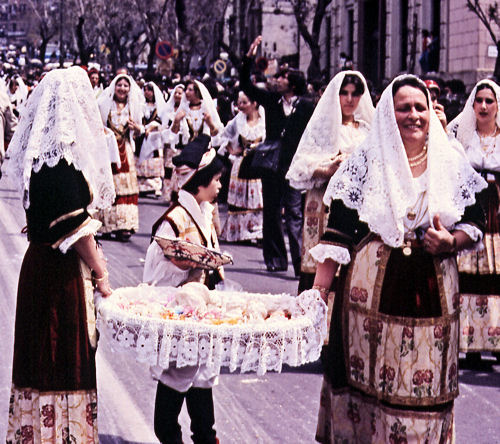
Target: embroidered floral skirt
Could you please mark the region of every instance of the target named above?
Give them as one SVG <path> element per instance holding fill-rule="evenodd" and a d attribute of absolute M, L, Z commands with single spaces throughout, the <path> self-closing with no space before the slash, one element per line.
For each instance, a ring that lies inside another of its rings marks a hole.
<path fill-rule="evenodd" d="M 439 259 L 431 256 L 420 248 L 413 248 L 411 256 L 404 256 L 401 249 L 391 249 L 373 237 L 354 249 L 350 265 L 342 270 L 334 302 L 329 343 L 324 355 L 325 381 L 322 394 L 317 436 L 319 441 L 355 443 L 362 442 L 426 442 L 453 442 L 453 401 L 458 395 L 458 274 L 454 258 Z"/>
<path fill-rule="evenodd" d="M 164 161 L 162 157 L 154 157 L 137 164 L 137 173 L 139 192 L 150 192 L 161 193 L 163 180 L 165 173 Z"/>
<path fill-rule="evenodd" d="M 86 288 L 78 255 L 71 250 L 65 255 L 49 246 L 31 243 L 25 256 L 21 270 L 18 293 L 16 315 L 13 372 L 9 412 L 9 419 L 6 443 L 98 442 L 97 425 L 97 408 L 95 352 L 89 339 L 89 328 L 92 323 L 87 315 Z"/>
<path fill-rule="evenodd" d="M 486 232 L 483 239 L 484 249 L 478 252 L 471 252 L 459 256 L 458 260 L 460 275 L 460 305 L 461 309 L 460 316 L 460 351 L 487 351 L 500 352 L 500 236 L 499 232 L 500 218 L 498 214 L 499 206 L 498 193 L 494 183 L 489 183 L 488 189 L 481 193 L 485 205 L 488 209 L 487 216 Z"/>
<path fill-rule="evenodd" d="M 263 211 L 262 184 L 260 179 L 248 179 L 240 177 L 240 169 L 244 157 L 235 158 L 232 168 L 227 201 L 229 206 L 228 216 L 221 235 L 221 239 L 231 242 L 258 239 L 262 239 L 263 217 Z"/>
<path fill-rule="evenodd" d="M 101 233 L 109 233 L 121 230 L 137 231 L 139 227 L 138 200 L 138 196 L 139 190 L 134 156 L 130 142 L 127 140 L 119 144 L 119 150 L 121 163 L 120 169 L 115 163 L 111 163 L 116 196 L 114 204 L 110 209 L 97 211 L 95 218 L 102 222 Z"/>

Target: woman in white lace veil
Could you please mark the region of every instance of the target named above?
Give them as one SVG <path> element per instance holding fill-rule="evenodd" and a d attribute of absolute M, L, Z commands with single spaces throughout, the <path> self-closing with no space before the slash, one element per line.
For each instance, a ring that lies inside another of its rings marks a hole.
<path fill-rule="evenodd" d="M 467 157 L 473 166 L 488 182 L 488 188 L 481 193 L 480 200 L 487 215 L 486 230 L 483 241 L 484 249 L 477 251 L 469 251 L 460 255 L 458 262 L 460 274 L 461 304 L 461 320 L 462 330 L 460 340 L 460 350 L 467 353 L 467 359 L 471 365 L 476 365 L 481 358 L 480 351 L 493 352 L 500 360 L 500 341 L 491 340 L 496 336 L 491 333 L 491 326 L 500 326 L 500 262 L 494 259 L 500 257 L 500 129 L 500 115 L 499 111 L 500 95 L 500 87 L 493 81 L 486 79 L 477 83 L 470 95 L 463 110 L 449 125 L 449 132 L 456 137 L 463 146 Z M 480 307 L 480 316 L 477 314 Z"/>
<path fill-rule="evenodd" d="M 307 190 L 304 208 L 304 223 L 302 236 L 303 254 L 301 260 L 301 269 L 299 285 L 299 292 L 312 287 L 317 263 L 307 251 L 317 244 L 324 231 L 328 217 L 328 212 L 322 202 L 327 183 L 340 164 L 366 136 L 374 113 L 374 109 L 366 81 L 359 71 L 342 71 L 333 78 L 321 97 L 305 130 L 286 176 L 292 187 L 302 190 Z"/>
<path fill-rule="evenodd" d="M 184 119 L 189 127 L 190 137 L 190 141 L 202 133 L 212 136 L 212 146 L 220 146 L 219 138 L 224 126 L 221 121 L 216 108 L 215 103 L 208 90 L 202 82 L 195 80 L 187 83 L 186 89 L 172 126 L 172 133 L 178 136 L 180 129 L 181 123 Z"/>
<path fill-rule="evenodd" d="M 458 396 L 458 277 L 455 256 L 458 251 L 475 246 L 483 236 L 484 216 L 475 196 L 485 187 L 484 181 L 449 141 L 430 103 L 430 98 L 424 83 L 412 75 L 397 77 L 384 91 L 377 107 L 369 134 L 340 167 L 330 181 L 323 200 L 331 209 L 327 228 L 320 243 L 310 251 L 319 262 L 313 289 L 308 291 L 326 300 L 339 264 L 343 265 L 335 295 L 329 343 L 324 356 L 324 382 L 321 399 L 328 399 L 320 408 L 317 436 L 320 442 L 333 442 L 341 439 L 355 443 L 364 429 L 373 431 L 367 442 L 388 442 L 396 438 L 411 442 L 453 442 L 453 400 Z"/>
<path fill-rule="evenodd" d="M 362 74 L 357 71 L 342 71 L 331 80 L 320 99 L 299 143 L 297 150 L 286 177 L 294 188 L 308 190 L 314 187 L 321 187 L 329 178 L 322 177 L 314 172 L 319 168 L 329 167 L 338 154 L 349 154 L 361 141 L 365 137 L 370 125 L 374 112 L 374 108 L 366 81 Z M 342 111 L 341 100 L 341 95 L 346 94 L 345 87 L 350 84 L 355 86 L 351 106 Z M 353 128 L 360 131 L 359 137 L 349 134 L 348 130 Z M 359 81 L 362 86 L 355 88 Z"/>
<path fill-rule="evenodd" d="M 21 76 L 15 75 L 10 79 L 7 93 L 8 93 L 11 102 L 15 108 L 18 113 L 22 105 L 26 100 L 29 93 L 28 88 L 24 82 Z"/>
<path fill-rule="evenodd" d="M 145 99 L 142 124 L 144 125 L 144 133 L 136 140 L 137 170 L 138 184 L 140 193 L 154 193 L 155 196 L 161 196 L 164 173 L 163 146 L 163 140 L 161 131 L 162 121 L 162 117 L 165 113 L 166 105 L 163 94 L 157 85 L 153 82 L 147 82 L 144 86 L 143 91 Z"/>
<path fill-rule="evenodd" d="M 28 209 L 30 204 L 29 185 L 32 171 L 38 172 L 44 163 L 53 168 L 62 158 L 82 172 L 91 188 L 93 200 L 90 208 L 103 209 L 111 207 L 115 197 L 113 181 L 104 132 L 96 101 L 86 98 L 90 83 L 85 81 L 82 68 L 71 68 L 66 70 L 54 70 L 47 74 L 39 85 L 35 88 L 21 114 L 17 129 L 9 146 L 9 158 L 4 167 L 6 172 L 22 194 L 24 208 Z"/>
<path fill-rule="evenodd" d="M 221 238 L 229 242 L 248 241 L 254 241 L 262 238 L 263 220 L 263 211 L 262 182 L 251 169 L 252 151 L 258 144 L 264 141 L 266 136 L 264 108 L 256 102 L 249 99 L 241 90 L 238 95 L 238 104 L 239 112 L 226 126 L 221 136 L 222 144 L 218 154 L 229 152 L 229 158 L 233 164 L 231 169 L 227 202 L 228 206 L 228 216 L 222 230 Z"/>
<path fill-rule="evenodd" d="M 93 238 L 101 223 L 89 216 L 90 201 L 96 209 L 110 207 L 114 200 L 114 189 L 102 123 L 88 77 L 82 68 L 74 68 L 50 71 L 35 89 L 22 109 L 19 126 L 9 148 L 8 174 L 23 196 L 29 245 L 23 260 L 18 285 L 12 379 L 7 436 L 7 442 L 16 442 L 28 429 L 33 442 L 53 441 L 62 429 L 77 442 L 98 443 L 97 420 L 97 394 L 95 356 L 97 340 L 95 313 L 93 304 L 94 288 L 104 296 L 111 294 L 105 260 Z"/>
<path fill-rule="evenodd" d="M 111 163 L 115 185 L 116 200 L 111 208 L 99 211 L 96 217 L 102 222 L 101 232 L 104 238 L 110 238 L 113 233 L 117 240 L 125 242 L 129 240 L 132 234 L 138 230 L 139 225 L 138 202 L 138 186 L 135 161 L 135 139 L 145 132 L 142 124 L 144 101 L 144 97 L 141 90 L 132 78 L 125 74 L 118 74 L 100 96 L 98 100 L 102 122 L 104 123 L 108 135 L 113 134 L 118 148 L 118 159 L 113 159 Z"/>
<path fill-rule="evenodd" d="M 178 134 L 172 133 L 171 128 L 176 114 L 180 107 L 184 97 L 185 86 L 182 84 L 177 84 L 173 89 L 167 102 L 162 118 L 162 134 L 165 145 L 164 159 L 165 163 L 165 175 L 163 185 L 163 196 L 166 201 L 170 202 L 174 200 L 177 189 L 176 181 L 174 175 L 175 168 L 172 162 L 172 158 L 179 153 L 177 147 L 181 147 L 187 143 L 190 137 L 189 128 L 185 118 L 180 121 Z"/>

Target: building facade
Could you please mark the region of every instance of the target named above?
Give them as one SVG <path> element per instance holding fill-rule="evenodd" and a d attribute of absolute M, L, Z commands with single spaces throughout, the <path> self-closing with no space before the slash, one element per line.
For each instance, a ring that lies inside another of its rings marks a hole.
<path fill-rule="evenodd" d="M 427 71 L 433 71 L 445 79 L 457 78 L 463 80 L 468 87 L 478 80 L 492 74 L 496 58 L 496 48 L 487 30 L 475 14 L 468 9 L 465 0 L 332 0 L 323 19 L 320 41 L 321 53 L 321 67 L 325 78 L 330 78 L 351 60 L 353 68 L 361 70 L 374 85 L 382 86 L 400 73 L 410 72 L 420 75 Z M 307 71 L 311 57 L 311 50 L 300 36 L 293 11 L 294 0 L 233 0 L 232 5 L 233 24 L 233 36 L 245 35 L 229 41 L 239 41 L 238 53 L 242 53 L 254 36 L 263 34 L 262 56 L 279 59 L 283 57 Z M 430 66 L 426 65 L 422 50 L 432 42 L 432 53 Z M 253 10 L 253 19 L 245 20 L 245 10 Z M 429 31 L 430 36 L 425 38 L 422 31 Z M 311 0 L 312 10 L 314 14 L 315 0 Z M 500 29 L 493 29 L 500 39 Z M 308 26 L 313 22 L 310 16 Z"/>
<path fill-rule="evenodd" d="M 329 12 L 332 29 L 330 36 L 331 60 L 330 69 L 333 73 L 341 69 L 342 53 L 352 56 L 353 66 L 363 72 L 375 84 L 381 85 L 400 73 L 407 72 L 422 74 L 427 71 L 436 72 L 445 79 L 458 78 L 464 81 L 467 86 L 473 85 L 478 80 L 492 74 L 496 58 L 495 46 L 487 30 L 475 14 L 468 9 L 464 0 L 332 0 Z M 436 47 L 434 67 L 423 67 L 422 56 L 425 45 L 423 33 L 424 29 L 430 33 Z M 495 28 L 496 33 L 500 36 L 499 30 Z"/>

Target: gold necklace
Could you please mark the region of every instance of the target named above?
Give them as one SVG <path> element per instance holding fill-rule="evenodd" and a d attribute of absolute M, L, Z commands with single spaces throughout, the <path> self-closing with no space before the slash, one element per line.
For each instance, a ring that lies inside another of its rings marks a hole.
<path fill-rule="evenodd" d="M 498 130 L 498 128 L 495 124 L 495 128 L 494 130 L 491 134 L 482 136 L 479 132 L 479 130 L 477 133 L 479 137 L 482 151 L 486 153 L 487 155 L 491 153 L 494 149 L 496 145 L 496 137 L 493 142 L 493 147 L 489 146 L 485 141 L 487 139 L 491 137 L 494 137 Z"/>

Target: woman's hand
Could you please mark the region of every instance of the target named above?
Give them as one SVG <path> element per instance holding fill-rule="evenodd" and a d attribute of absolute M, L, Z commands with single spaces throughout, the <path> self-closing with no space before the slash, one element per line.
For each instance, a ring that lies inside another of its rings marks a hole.
<path fill-rule="evenodd" d="M 141 127 L 137 124 L 131 119 L 128 119 L 128 125 L 131 130 L 137 135 L 140 134 L 141 130 Z"/>
<path fill-rule="evenodd" d="M 255 56 L 257 52 L 257 50 L 262 41 L 262 36 L 260 35 L 256 37 L 256 38 L 252 43 L 246 55 L 250 58 Z"/>
<path fill-rule="evenodd" d="M 112 294 L 112 290 L 109 283 L 108 275 L 107 270 L 104 275 L 100 278 L 94 277 L 93 280 L 94 284 L 94 288 L 101 293 L 103 297 L 106 297 Z"/>
<path fill-rule="evenodd" d="M 454 236 L 444 227 L 440 221 L 439 215 L 435 215 L 433 219 L 434 228 L 429 227 L 424 237 L 424 247 L 426 251 L 433 255 L 456 253 L 456 246 L 457 242 Z"/>
<path fill-rule="evenodd" d="M 335 173 L 346 156 L 339 154 L 330 160 L 332 161 L 328 165 L 319 167 L 315 170 L 313 174 L 313 178 L 316 178 L 329 180 Z"/>
<path fill-rule="evenodd" d="M 447 125 L 447 120 L 446 115 L 444 110 L 444 106 L 438 103 L 437 103 L 433 105 L 433 107 L 435 112 L 445 131 L 446 131 Z"/>
<path fill-rule="evenodd" d="M 186 115 L 185 111 L 181 109 L 180 108 L 175 115 L 173 122 L 171 126 L 171 131 L 175 134 L 179 133 L 180 128 L 180 124 L 182 120 Z"/>
<path fill-rule="evenodd" d="M 229 144 L 228 142 L 227 148 L 226 146 L 227 152 L 231 155 L 238 156 L 242 154 L 243 153 L 243 149 L 239 146 L 238 145 L 235 149 L 230 142 Z"/>

